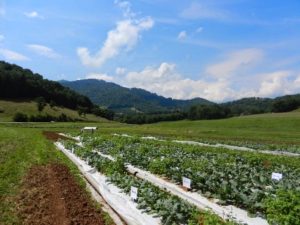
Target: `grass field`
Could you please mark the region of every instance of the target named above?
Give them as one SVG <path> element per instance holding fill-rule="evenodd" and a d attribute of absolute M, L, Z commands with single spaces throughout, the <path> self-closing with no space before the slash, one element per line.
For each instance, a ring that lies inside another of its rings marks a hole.
<path fill-rule="evenodd" d="M 164 122 L 152 124 L 138 125 L 132 125 L 104 120 L 97 122 L 59 123 L 30 123 L 8 124 L 3 124 L 3 126 L 9 126 L 45 129 L 54 131 L 71 132 L 78 133 L 83 126 L 97 126 L 98 128 L 97 132 L 102 133 L 127 133 L 135 135 L 149 135 L 167 137 L 192 140 L 239 141 L 247 141 L 255 143 L 270 143 L 290 145 L 300 145 L 300 112 L 295 111 L 287 113 L 266 114 L 229 118 L 230 119 L 212 120 L 188 121 Z"/>
<path fill-rule="evenodd" d="M 17 214 L 16 199 L 19 193 L 22 179 L 30 168 L 35 165 L 45 165 L 51 163 L 60 163 L 68 166 L 78 183 L 80 183 L 82 187 L 84 183 L 76 166 L 71 163 L 62 153 L 56 150 L 52 142 L 46 140 L 42 133 L 41 129 L 35 129 L 15 127 L 6 127 L 0 126 L 0 201 L 0 224 L 20 224 L 20 222 Z"/>
<path fill-rule="evenodd" d="M 235 141 L 247 141 L 257 143 L 271 143 L 289 145 L 300 145 L 300 112 L 291 112 L 289 113 L 265 114 L 239 117 L 217 120 L 186 121 L 168 122 L 163 122 L 154 124 L 140 125 L 121 125 L 103 124 L 102 128 L 100 124 L 99 132 L 113 132 L 149 135 L 169 137 L 182 139 L 199 140 L 205 140 L 226 141 L 230 140 Z"/>
<path fill-rule="evenodd" d="M 0 122 L 8 122 L 13 121 L 13 117 L 15 113 L 19 112 L 24 113 L 30 116 L 31 115 L 37 115 L 38 113 L 37 106 L 35 102 L 31 101 L 16 101 L 0 100 L 0 111 L 3 111 L 2 113 L 0 112 Z M 41 114 L 43 115 L 48 114 L 57 117 L 63 113 L 67 115 L 69 117 L 75 119 L 86 121 L 101 121 L 105 120 L 105 119 L 98 117 L 92 114 L 88 114 L 84 117 L 79 117 L 77 111 L 66 108 L 58 107 L 51 108 L 48 104 L 44 109 Z"/>

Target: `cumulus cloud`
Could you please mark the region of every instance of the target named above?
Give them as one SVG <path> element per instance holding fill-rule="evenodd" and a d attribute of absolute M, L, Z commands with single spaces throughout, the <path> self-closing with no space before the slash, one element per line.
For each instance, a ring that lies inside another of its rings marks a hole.
<path fill-rule="evenodd" d="M 114 79 L 114 78 L 106 74 L 96 73 L 91 73 L 87 75 L 86 78 L 87 79 L 95 79 L 109 81 L 113 81 Z"/>
<path fill-rule="evenodd" d="M 228 86 L 227 81 L 210 82 L 203 80 L 196 80 L 185 78 L 180 74 L 176 70 L 176 65 L 164 62 L 157 67 L 147 67 L 143 70 L 138 72 L 128 72 L 122 84 L 128 87 L 139 87 L 159 94 L 168 97 L 179 99 L 188 99 L 197 97 L 201 97 L 216 101 L 221 101 L 225 99 L 229 96 L 233 96 L 233 92 Z M 227 95 L 223 94 L 227 91 Z"/>
<path fill-rule="evenodd" d="M 123 15 L 124 17 L 128 17 L 130 18 L 135 16 L 136 15 L 133 11 L 132 13 L 131 7 L 131 3 L 127 1 L 114 0 L 116 1 L 114 3 L 123 11 Z"/>
<path fill-rule="evenodd" d="M 128 71 L 124 68 L 116 68 L 115 75 L 124 75 L 112 77 L 106 74 L 89 74 L 86 78 L 91 78 L 100 79 L 108 81 L 112 81 L 126 87 L 138 87 L 167 97 L 171 97 L 177 99 L 189 99 L 197 97 L 201 97 L 216 102 L 221 102 L 248 97 L 273 97 L 281 95 L 297 93 L 300 92 L 300 74 L 293 71 L 284 71 L 278 70 L 265 73 L 261 73 L 257 72 L 257 64 L 264 62 L 264 52 L 259 49 L 242 49 L 228 54 L 220 62 L 209 65 L 203 70 L 202 75 L 195 79 L 188 78 L 183 74 L 179 73 L 175 64 L 171 63 L 165 62 L 155 66 L 147 66 L 143 69 L 138 71 Z"/>
<path fill-rule="evenodd" d="M 57 58 L 61 56 L 52 49 L 46 46 L 42 45 L 35 44 L 31 44 L 26 46 L 28 47 L 28 48 L 35 53 L 39 55 L 44 56 L 48 58 Z"/>
<path fill-rule="evenodd" d="M 43 18 L 38 12 L 34 11 L 30 12 L 24 12 L 24 15 L 29 18 L 38 18 L 42 19 Z"/>
<path fill-rule="evenodd" d="M 187 32 L 186 31 L 182 31 L 178 34 L 177 39 L 181 41 L 185 39 L 186 39 L 187 35 Z"/>
<path fill-rule="evenodd" d="M 6 60 L 17 61 L 24 61 L 29 60 L 29 58 L 17 52 L 7 49 L 0 49 L 0 55 L 2 55 Z"/>
<path fill-rule="evenodd" d="M 153 19 L 151 17 L 147 17 L 139 19 L 134 18 L 126 12 L 128 8 L 131 13 L 129 2 L 121 2 L 117 1 L 117 4 L 123 9 L 125 9 L 124 12 L 128 18 L 117 22 L 115 29 L 108 32 L 107 37 L 103 45 L 99 51 L 95 55 L 91 55 L 90 51 L 86 47 L 81 47 L 77 49 L 77 53 L 82 63 L 86 66 L 99 67 L 105 63 L 108 60 L 120 54 L 120 52 L 124 50 L 127 51 L 131 50 L 137 43 L 141 36 L 142 31 L 146 31 L 153 27 L 154 23 Z"/>
<path fill-rule="evenodd" d="M 257 95 L 261 96 L 262 97 L 275 96 L 273 95 L 289 94 L 289 92 L 293 92 L 294 87 L 293 82 L 289 81 L 287 78 L 292 77 L 292 73 L 289 71 L 277 71 L 275 72 L 266 74 L 262 74 L 261 77 L 262 80 L 259 88 L 257 91 Z M 300 90 L 300 86 L 298 89 Z"/>

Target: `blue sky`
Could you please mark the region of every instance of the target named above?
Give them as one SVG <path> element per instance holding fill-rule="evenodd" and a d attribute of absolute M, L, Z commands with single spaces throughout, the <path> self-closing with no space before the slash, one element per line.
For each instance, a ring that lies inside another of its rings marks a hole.
<path fill-rule="evenodd" d="M 219 102 L 251 96 L 270 97 L 300 92 L 300 0 L 212 0 L 208 1 L 196 0 L 135 0 L 129 1 L 115 0 L 67 0 L 63 1 L 13 0 L 0 0 L 0 59 L 20 65 L 40 74 L 49 79 L 58 80 L 62 79 L 73 80 L 91 78 L 102 79 L 130 87 L 140 87 L 167 97 L 184 99 L 200 97 Z"/>

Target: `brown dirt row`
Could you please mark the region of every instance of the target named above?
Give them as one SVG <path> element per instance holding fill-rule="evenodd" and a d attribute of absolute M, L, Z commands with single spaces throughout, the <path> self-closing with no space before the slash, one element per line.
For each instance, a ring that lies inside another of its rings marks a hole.
<path fill-rule="evenodd" d="M 23 181 L 21 193 L 18 199 L 18 211 L 23 224 L 26 225 L 78 225 L 89 225 L 104 224 L 103 215 L 100 209 L 96 209 L 94 205 L 90 201 L 89 196 L 85 192 L 76 182 L 66 166 L 59 164 L 51 164 L 44 166 L 33 166 Z"/>
<path fill-rule="evenodd" d="M 54 141 L 56 141 L 60 139 L 65 140 L 73 140 L 71 139 L 66 137 L 58 134 L 58 133 L 50 131 L 43 131 L 43 135 L 49 140 Z"/>

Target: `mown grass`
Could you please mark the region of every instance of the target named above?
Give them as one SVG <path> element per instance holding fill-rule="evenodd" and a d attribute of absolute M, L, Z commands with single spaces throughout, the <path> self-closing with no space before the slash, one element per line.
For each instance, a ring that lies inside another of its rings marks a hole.
<path fill-rule="evenodd" d="M 300 112 L 291 112 L 287 113 L 265 114 L 239 117 L 217 120 L 182 121 L 170 122 L 163 122 L 154 124 L 140 125 L 123 125 L 118 127 L 118 129 L 109 125 L 100 128 L 98 132 L 102 132 L 111 133 L 115 132 L 122 133 L 138 134 L 160 136 L 182 139 L 199 140 L 207 140 L 226 141 L 230 140 L 235 141 L 271 144 L 298 145 L 300 144 Z"/>
<path fill-rule="evenodd" d="M 39 113 L 37 109 L 37 104 L 33 101 L 23 101 L 25 100 L 20 101 L 0 100 L 0 122 L 8 122 L 13 121 L 13 116 L 18 112 L 24 113 L 30 116 L 31 115 L 38 115 Z M 101 121 L 105 121 L 105 119 L 96 116 L 92 114 L 88 114 L 84 117 L 79 116 L 77 111 L 66 108 L 61 107 L 57 107 L 57 106 L 52 108 L 48 105 L 47 105 L 40 114 L 44 115 L 48 114 L 52 116 L 58 117 L 59 116 L 63 113 L 69 117 L 74 119 L 86 121 L 94 121 L 98 122 Z"/>
<path fill-rule="evenodd" d="M 20 224 L 20 222 L 17 215 L 16 200 L 22 179 L 31 166 L 41 164 L 46 164 L 52 162 L 59 162 L 65 164 L 70 168 L 71 172 L 82 187 L 85 187 L 85 183 L 80 176 L 80 173 L 76 166 L 69 161 L 60 151 L 57 151 L 52 143 L 44 138 L 41 129 L 36 129 L 13 127 L 6 127 L 0 126 L 0 224 Z"/>
<path fill-rule="evenodd" d="M 11 126 L 31 128 L 44 129 L 55 131 L 68 132 L 78 134 L 83 126 L 97 126 L 98 128 L 97 133 L 126 133 L 136 135 L 149 135 L 192 140 L 196 140 L 233 141 L 267 144 L 300 145 L 300 112 L 294 111 L 295 112 L 284 113 L 264 114 L 248 116 L 236 117 L 227 119 L 215 120 L 210 120 L 188 121 L 188 120 L 172 122 L 162 122 L 153 124 L 137 125 L 132 125 L 109 121 L 89 122 L 67 123 L 30 123 L 8 124 L 4 125 L 9 127 Z"/>

